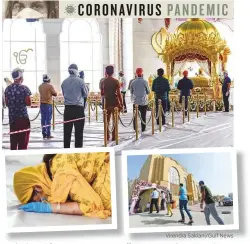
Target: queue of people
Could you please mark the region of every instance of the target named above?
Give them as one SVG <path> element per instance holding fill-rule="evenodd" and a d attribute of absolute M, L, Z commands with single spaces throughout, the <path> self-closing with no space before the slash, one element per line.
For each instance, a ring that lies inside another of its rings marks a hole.
<path fill-rule="evenodd" d="M 84 81 L 84 72 L 78 70 L 77 64 L 71 64 L 68 69 L 69 77 L 62 82 L 61 88 L 64 99 L 65 110 L 64 111 L 64 148 L 69 148 L 71 143 L 71 137 L 73 126 L 75 130 L 75 148 L 83 147 L 83 134 L 85 118 L 85 111 L 89 90 Z M 23 149 L 27 149 L 29 140 L 30 129 L 30 124 L 27 107 L 31 105 L 31 92 L 28 87 L 23 84 L 23 70 L 17 68 L 12 72 L 13 84 L 9 79 L 5 78 L 6 88 L 3 93 L 2 104 L 8 107 L 9 113 L 10 132 L 27 129 L 27 131 L 21 133 L 11 134 L 10 138 L 11 146 L 11 150 Z M 114 117 L 114 112 L 116 107 L 123 113 L 127 112 L 126 100 L 127 84 L 124 72 L 120 70 L 118 80 L 114 76 L 114 67 L 110 65 L 105 68 L 105 76 L 100 81 L 99 86 L 102 99 L 102 109 L 107 108 L 108 123 L 110 123 L 111 117 Z M 137 104 L 141 123 L 141 127 L 143 133 L 146 129 L 146 118 L 148 107 L 148 96 L 150 92 L 148 81 L 143 78 L 143 68 L 137 68 L 133 79 L 130 80 L 128 87 L 133 105 L 133 110 Z M 46 73 L 43 77 L 42 84 L 39 86 L 40 100 L 42 135 L 44 139 L 50 139 L 54 137 L 51 134 L 52 104 L 52 100 L 57 94 L 51 82 L 51 78 Z M 155 95 L 156 119 L 157 124 L 159 124 L 158 112 L 159 100 L 161 101 L 163 113 L 162 114 L 162 125 L 166 125 L 166 112 L 170 110 L 169 93 L 171 89 L 168 79 L 164 78 L 164 69 L 157 69 L 157 77 L 153 80 L 152 89 Z M 185 100 L 185 114 L 187 117 L 187 109 L 188 99 L 194 86 L 192 81 L 188 77 L 188 71 L 183 71 L 183 78 L 179 80 L 177 87 L 180 91 L 180 97 L 179 102 L 182 103 L 183 96 Z M 225 112 L 229 112 L 229 105 L 230 87 L 231 81 L 228 75 L 228 72 L 224 71 L 224 78 L 221 82 Z M 108 131 L 108 139 L 115 140 L 115 127 L 112 132 L 111 139 Z M 135 131 L 136 129 L 135 117 L 133 124 Z M 69 122 L 71 119 L 76 121 Z"/>

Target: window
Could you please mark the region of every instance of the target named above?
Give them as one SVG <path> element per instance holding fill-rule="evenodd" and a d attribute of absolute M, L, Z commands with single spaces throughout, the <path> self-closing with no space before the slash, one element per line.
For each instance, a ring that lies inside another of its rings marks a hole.
<path fill-rule="evenodd" d="M 77 64 L 79 70 L 83 70 L 85 74 L 85 82 L 90 84 L 90 90 L 95 91 L 99 91 L 99 82 L 103 75 L 102 66 L 103 66 L 102 61 L 101 35 L 99 30 L 99 26 L 97 20 L 88 18 L 89 19 L 73 20 L 64 20 L 62 32 L 60 37 L 61 47 L 61 82 L 68 77 L 68 66 L 73 63 Z"/>
<path fill-rule="evenodd" d="M 45 36 L 41 22 L 34 22 L 30 23 L 23 19 L 11 20 L 13 19 L 5 19 L 3 27 L 3 77 L 7 77 L 12 80 L 11 73 L 12 70 L 18 67 L 24 69 L 24 84 L 28 86 L 32 93 L 36 93 L 39 85 L 42 81 L 42 75 L 45 69 Z"/>
<path fill-rule="evenodd" d="M 178 195 L 180 181 L 180 177 L 178 172 L 176 168 L 172 167 L 169 170 L 169 188 L 173 196 L 174 195 Z"/>

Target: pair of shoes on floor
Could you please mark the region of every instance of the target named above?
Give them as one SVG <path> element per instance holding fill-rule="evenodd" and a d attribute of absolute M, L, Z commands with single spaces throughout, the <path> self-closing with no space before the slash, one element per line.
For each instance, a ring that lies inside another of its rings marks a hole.
<path fill-rule="evenodd" d="M 185 223 L 185 219 L 182 219 L 177 222 L 181 223 Z M 189 224 L 195 223 L 194 222 L 191 218 L 188 223 Z"/>
<path fill-rule="evenodd" d="M 43 139 L 51 139 L 55 137 L 52 136 L 43 136 Z"/>

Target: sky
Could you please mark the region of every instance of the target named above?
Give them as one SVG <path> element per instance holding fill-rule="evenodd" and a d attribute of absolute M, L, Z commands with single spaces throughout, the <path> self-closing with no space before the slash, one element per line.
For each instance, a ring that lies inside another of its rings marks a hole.
<path fill-rule="evenodd" d="M 197 181 L 203 180 L 210 189 L 214 195 L 223 195 L 227 196 L 229 193 L 233 192 L 232 185 L 232 165 L 229 153 L 202 153 L 194 154 L 196 153 L 188 154 L 167 154 L 163 155 L 174 159 L 183 166 L 187 169 L 187 172 L 191 173 Z M 149 155 L 135 155 L 133 156 L 128 156 L 128 178 L 131 179 L 137 178 L 139 176 L 141 168 Z"/>

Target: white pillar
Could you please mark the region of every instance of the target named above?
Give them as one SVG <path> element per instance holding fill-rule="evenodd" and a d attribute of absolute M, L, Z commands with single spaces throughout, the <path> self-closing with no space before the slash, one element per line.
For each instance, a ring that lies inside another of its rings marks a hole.
<path fill-rule="evenodd" d="M 46 60 L 46 72 L 51 79 L 51 83 L 55 88 L 57 92 L 61 92 L 61 87 L 60 66 L 60 34 L 62 30 L 62 26 L 64 19 L 44 19 L 43 22 L 43 28 L 44 32 L 46 35 L 46 56 L 45 54 Z"/>
<path fill-rule="evenodd" d="M 99 24 L 99 29 L 102 36 L 102 55 L 102 77 L 104 77 L 105 71 L 104 73 L 104 68 L 108 65 L 110 64 L 109 57 L 109 20 L 106 18 L 98 18 L 97 20 Z M 98 85 L 97 87 L 99 87 L 99 82 Z"/>
<path fill-rule="evenodd" d="M 123 21 L 123 63 L 123 67 L 124 75 L 127 81 L 127 85 L 128 87 L 128 83 L 133 77 L 134 79 L 133 63 L 133 18 L 124 18 Z"/>

